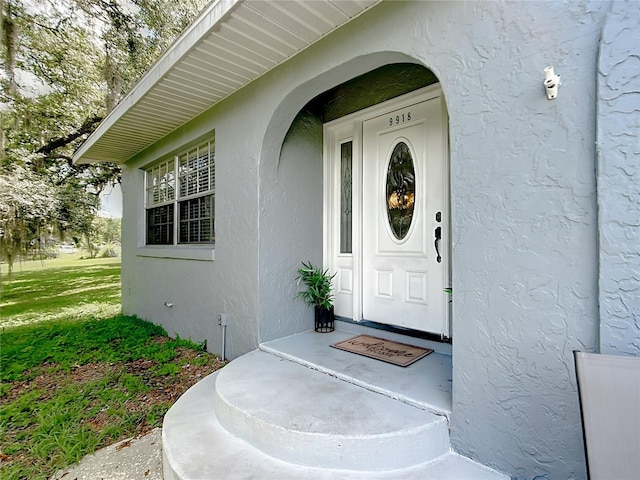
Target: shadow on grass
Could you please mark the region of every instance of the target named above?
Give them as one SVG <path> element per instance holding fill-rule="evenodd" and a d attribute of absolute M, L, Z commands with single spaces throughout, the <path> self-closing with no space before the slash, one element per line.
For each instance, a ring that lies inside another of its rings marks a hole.
<path fill-rule="evenodd" d="M 12 326 L 32 322 L 59 319 L 61 313 L 67 318 L 82 316 L 111 316 L 119 312 L 120 296 L 120 264 L 108 264 L 106 265 L 92 265 L 73 267 L 51 268 L 43 270 L 14 273 L 10 279 L 5 278 L 2 283 L 2 290 L 0 326 Z M 87 311 L 86 305 L 103 305 L 103 310 L 91 308 Z"/>

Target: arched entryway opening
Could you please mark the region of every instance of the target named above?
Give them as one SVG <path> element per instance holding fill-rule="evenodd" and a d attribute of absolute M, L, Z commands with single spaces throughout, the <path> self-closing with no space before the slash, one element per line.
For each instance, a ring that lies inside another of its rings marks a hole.
<path fill-rule="evenodd" d="M 276 111 L 262 150 L 260 177 L 260 333 L 262 345 L 276 343 L 277 348 L 299 348 L 289 337 L 313 329 L 313 310 L 294 298 L 297 288 L 295 282 L 296 270 L 304 260 L 326 266 L 335 274 L 337 328 L 359 331 L 436 349 L 438 370 L 430 375 L 434 388 L 422 382 L 409 382 L 418 388 L 417 399 L 426 392 L 428 400 L 416 400 L 420 405 L 443 412 L 451 412 L 451 345 L 449 341 L 450 295 L 446 291 L 450 284 L 448 165 L 446 110 L 436 75 L 424 66 L 408 62 L 384 64 L 303 99 L 299 88 L 286 98 L 298 108 L 284 104 Z M 394 248 L 405 256 L 398 274 L 387 263 L 367 270 L 367 236 L 375 231 L 368 226 L 375 224 L 372 214 L 389 220 L 386 226 L 380 226 L 379 233 L 391 232 Z M 393 152 L 402 149 L 399 144 L 404 146 L 413 163 L 413 170 L 400 172 L 404 179 L 394 186 L 389 179 L 372 189 L 369 184 L 375 178 L 398 179 L 398 172 L 391 168 Z M 406 232 L 395 232 L 388 207 L 395 202 L 414 203 L 412 220 L 405 215 Z M 351 210 L 357 214 L 346 220 L 340 215 L 344 178 L 355 176 L 355 181 L 350 188 L 353 196 Z M 366 303 L 386 294 L 394 302 L 386 317 L 368 318 L 379 309 L 379 305 Z M 367 143 L 381 146 L 379 159 L 383 168 L 368 171 Z M 442 184 L 441 203 L 434 207 L 426 202 L 434 179 Z M 435 314 L 427 308 L 431 294 L 440 300 L 439 319 L 429 324 L 421 322 Z M 343 174 L 341 153 L 348 142 L 351 148 L 352 173 Z M 439 150 L 439 174 L 426 162 L 431 152 L 436 146 Z M 351 222 L 348 252 L 340 250 L 345 236 L 339 226 Z M 398 186 L 414 180 L 416 186 L 400 200 Z M 378 211 L 367 213 L 363 206 L 377 202 L 376 195 L 363 195 L 372 192 L 381 193 Z M 365 290 L 373 285 L 380 289 L 367 297 Z M 407 323 L 405 310 L 420 322 Z M 435 281 L 429 265 L 440 267 Z M 352 262 L 348 269 L 341 262 L 349 257 Z M 427 130 L 436 129 L 435 137 Z M 403 283 L 398 291 L 392 290 Z"/>
<path fill-rule="evenodd" d="M 361 272 L 345 271 L 336 259 L 347 252 L 332 253 L 328 245 L 332 240 L 327 236 L 328 204 L 339 200 L 330 198 L 326 186 L 327 150 L 325 125 L 338 123 L 343 119 L 351 119 L 363 112 L 371 111 L 370 116 L 381 115 L 388 104 L 392 110 L 397 105 L 405 106 L 424 100 L 424 96 L 398 102 L 422 91 L 434 89 L 438 82 L 436 75 L 424 66 L 407 62 L 396 62 L 380 66 L 314 95 L 299 108 L 288 125 L 279 149 L 274 148 L 278 141 L 277 130 L 284 131 L 286 110 L 284 105 L 275 113 L 270 135 L 266 135 L 261 168 L 261 230 L 265 247 L 261 252 L 261 339 L 267 340 L 306 330 L 311 313 L 301 304 L 292 300 L 296 286 L 291 280 L 297 265 L 307 260 L 330 267 L 336 272 L 337 303 L 353 300 L 352 292 L 345 301 L 344 291 L 353 290 L 353 281 L 363 277 Z M 424 304 L 434 287 L 443 301 L 439 314 L 448 316 L 436 327 L 413 328 L 399 317 L 381 324 L 416 330 L 439 339 L 449 338 L 447 293 L 443 291 L 450 286 L 449 269 L 449 248 L 444 242 L 448 234 L 449 219 L 442 212 L 448 209 L 448 163 L 444 161 L 445 175 L 441 175 L 445 204 L 430 212 L 417 210 L 417 214 L 429 215 L 429 221 L 421 227 L 425 230 L 421 239 L 423 254 L 439 258 L 439 264 L 448 266 L 437 287 L 416 268 L 404 269 L 403 280 L 408 278 L 408 286 L 401 294 L 409 298 L 409 306 Z M 363 313 L 356 303 L 356 309 L 339 307 L 338 316 L 347 321 L 376 320 Z M 289 102 L 301 104 L 305 98 L 298 98 L 301 87 L 287 97 Z M 278 161 L 268 161 L 269 151 Z M 446 156 L 446 145 L 440 145 L 442 154 Z M 432 149 L 433 145 L 424 144 L 421 148 Z M 363 241 L 360 232 L 355 241 Z M 359 148 L 364 140 L 358 137 Z M 416 123 L 405 119 L 407 125 Z M 443 112 L 445 103 L 440 101 Z M 362 128 L 361 121 L 355 127 Z M 446 143 L 446 131 L 442 140 Z"/>

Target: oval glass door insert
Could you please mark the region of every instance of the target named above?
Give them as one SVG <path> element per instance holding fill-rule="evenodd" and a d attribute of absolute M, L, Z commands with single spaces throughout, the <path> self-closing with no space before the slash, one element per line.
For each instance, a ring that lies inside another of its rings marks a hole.
<path fill-rule="evenodd" d="M 414 211 L 415 195 L 415 171 L 414 162 L 409 147 L 403 142 L 399 142 L 393 150 L 389 163 L 386 180 L 386 199 L 388 219 L 391 229 L 396 239 L 401 240 L 405 238 L 411 226 Z"/>

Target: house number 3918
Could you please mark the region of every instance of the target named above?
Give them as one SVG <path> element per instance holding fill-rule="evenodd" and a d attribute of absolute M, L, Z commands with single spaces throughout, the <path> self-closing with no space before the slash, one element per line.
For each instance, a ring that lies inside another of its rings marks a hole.
<path fill-rule="evenodd" d="M 408 112 L 389 117 L 389 126 L 398 125 L 407 121 L 410 121 L 412 117 L 410 111 Z"/>

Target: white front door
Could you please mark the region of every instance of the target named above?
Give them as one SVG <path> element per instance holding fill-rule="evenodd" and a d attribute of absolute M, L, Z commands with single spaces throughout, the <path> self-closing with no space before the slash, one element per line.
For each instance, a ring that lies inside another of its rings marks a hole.
<path fill-rule="evenodd" d="M 362 220 L 363 318 L 372 321 L 441 334 L 445 326 L 447 299 L 445 293 L 448 256 L 443 240 L 443 223 L 448 214 L 445 178 L 445 155 L 442 127 L 442 104 L 439 97 L 395 110 L 363 122 L 363 203 Z"/>
<path fill-rule="evenodd" d="M 325 266 L 336 273 L 336 314 L 357 320 L 365 320 L 429 332 L 449 337 L 449 295 L 444 291 L 450 285 L 447 123 L 444 105 L 439 89 L 432 87 L 376 106 L 325 126 Z M 352 169 L 345 175 L 345 151 L 351 156 Z M 345 217 L 345 191 L 349 199 L 350 217 Z M 345 248 L 345 232 L 349 235 L 349 248 Z M 345 187 L 345 179 L 352 183 Z"/>

